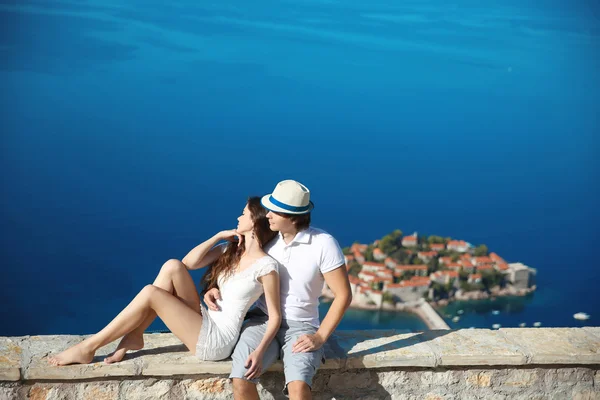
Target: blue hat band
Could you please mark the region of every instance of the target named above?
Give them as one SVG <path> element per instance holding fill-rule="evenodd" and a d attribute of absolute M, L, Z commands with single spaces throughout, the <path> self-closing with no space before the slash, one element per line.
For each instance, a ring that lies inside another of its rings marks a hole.
<path fill-rule="evenodd" d="M 299 206 L 301 207 L 292 206 L 288 205 L 277 200 L 271 195 L 268 200 L 273 204 L 283 209 L 288 211 L 297 212 L 308 211 L 310 208 L 310 203 L 306 206 Z"/>

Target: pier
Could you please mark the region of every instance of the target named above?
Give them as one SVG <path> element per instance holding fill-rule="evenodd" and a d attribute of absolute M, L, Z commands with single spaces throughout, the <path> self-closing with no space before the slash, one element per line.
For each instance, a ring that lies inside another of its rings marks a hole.
<path fill-rule="evenodd" d="M 410 308 L 415 314 L 417 314 L 428 327 L 429 329 L 434 330 L 449 330 L 450 328 L 443 319 L 429 303 L 425 301 L 422 301 Z"/>

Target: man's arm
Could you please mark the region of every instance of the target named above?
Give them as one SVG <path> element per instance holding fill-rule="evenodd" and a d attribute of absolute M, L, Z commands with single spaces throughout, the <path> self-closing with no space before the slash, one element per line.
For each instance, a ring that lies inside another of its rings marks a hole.
<path fill-rule="evenodd" d="M 323 275 L 326 283 L 334 294 L 334 299 L 328 311 L 317 332 L 313 335 L 302 335 L 293 346 L 293 352 L 307 352 L 316 350 L 323 346 L 340 322 L 345 312 L 349 306 L 352 300 L 350 285 L 345 265 L 343 265 Z"/>

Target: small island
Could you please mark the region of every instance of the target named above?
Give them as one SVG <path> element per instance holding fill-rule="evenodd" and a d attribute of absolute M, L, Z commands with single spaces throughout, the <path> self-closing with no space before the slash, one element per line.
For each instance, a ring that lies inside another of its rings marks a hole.
<path fill-rule="evenodd" d="M 413 312 L 420 316 L 431 329 L 447 326 L 439 315 L 433 316 L 431 306 L 443 306 L 454 300 L 471 300 L 491 298 L 499 296 L 523 296 L 535 290 L 536 270 L 521 263 L 508 263 L 496 253 L 489 251 L 487 246 L 483 244 L 475 246 L 465 241 L 433 235 L 427 236 L 416 233 L 406 236 L 399 229 L 370 244 L 355 243 L 343 249 L 353 296 L 351 307 L 356 308 L 378 310 L 382 309 Z M 333 297 L 326 285 L 323 290 L 323 296 L 327 298 Z"/>

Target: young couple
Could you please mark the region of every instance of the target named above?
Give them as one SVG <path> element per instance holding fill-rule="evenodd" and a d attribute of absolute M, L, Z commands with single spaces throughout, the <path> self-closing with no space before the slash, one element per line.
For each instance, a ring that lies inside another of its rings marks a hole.
<path fill-rule="evenodd" d="M 101 331 L 56 356 L 49 357 L 49 362 L 54 365 L 91 362 L 97 349 L 121 337 L 121 341 L 114 353 L 104 360 L 108 363 L 119 362 L 128 350 L 143 349 L 143 333 L 156 317 L 160 317 L 173 334 L 177 336 L 194 355 L 203 360 L 219 360 L 232 356 L 233 364 L 231 375 L 235 399 L 258 399 L 256 384 L 260 375 L 277 359 L 283 359 L 286 390 L 292 399 L 310 399 L 312 380 L 323 359 L 323 345 L 339 323 L 352 298 L 343 254 L 336 240 L 324 231 L 310 227 L 310 214 L 313 207 L 308 189 L 297 181 L 287 180 L 279 183 L 271 195 L 249 198 L 235 230 L 221 232 L 191 250 L 181 261 L 169 260 L 163 266 L 153 284 L 145 286 L 125 309 Z M 325 281 L 336 296 L 321 325 L 318 313 L 319 297 Z M 206 308 L 201 304 L 197 290 L 188 270 L 207 267 L 207 271 L 203 278 Z M 216 246 L 221 240 L 227 240 L 229 244 Z M 257 306 L 249 311 L 255 301 Z"/>

